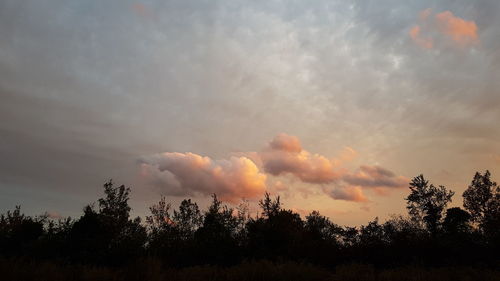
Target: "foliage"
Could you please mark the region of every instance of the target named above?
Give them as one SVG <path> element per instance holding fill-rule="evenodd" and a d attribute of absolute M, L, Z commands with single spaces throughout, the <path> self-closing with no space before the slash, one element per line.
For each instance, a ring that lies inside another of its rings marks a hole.
<path fill-rule="evenodd" d="M 484 175 L 477 173 L 468 189 L 464 194 L 464 209 L 457 207 L 446 209 L 454 193 L 441 186 L 437 187 L 431 184 L 421 175 L 414 178 L 409 185 L 410 193 L 407 198 L 408 217 L 394 215 L 383 223 L 377 218 L 360 227 L 339 226 L 317 211 L 313 211 L 304 218 L 292 210 L 285 209 L 279 197 L 272 197 L 267 192 L 259 202 L 260 212 L 257 216 L 250 216 L 248 202 L 244 201 L 235 208 L 226 205 L 214 194 L 210 205 L 204 212 L 190 199 L 182 200 L 176 210 L 163 196 L 151 208 L 144 224 L 139 217 L 131 219 L 129 202 L 130 189 L 122 185 L 117 186 L 111 181 L 104 183 L 104 196 L 97 201 L 97 207 L 93 204 L 86 205 L 80 218 L 74 219 L 68 218 L 52 219 L 47 214 L 34 217 L 24 215 L 19 207 L 0 215 L 0 256 L 12 259 L 30 259 L 39 262 L 47 261 L 49 268 L 60 260 L 69 266 L 118 266 L 122 269 L 148 258 L 159 262 L 153 263 L 160 276 L 169 276 L 161 268 L 166 265 L 183 278 L 200 278 L 206 274 L 216 274 L 209 265 L 242 270 L 262 270 L 251 262 L 265 259 L 270 262 L 257 265 L 276 267 L 275 263 L 291 262 L 306 272 L 308 267 L 302 267 L 303 262 L 318 265 L 331 271 L 337 267 L 336 275 L 329 277 L 341 276 L 351 278 L 339 264 L 357 263 L 368 264 L 383 268 L 406 265 L 415 263 L 434 266 L 463 265 L 474 263 L 482 263 L 487 266 L 498 265 L 499 240 L 500 197 L 497 185 L 491 180 L 488 170 Z M 366 271 L 367 277 L 377 270 L 371 267 L 359 267 L 359 273 Z M 191 268 L 191 273 L 184 272 L 182 268 Z M 116 273 L 114 269 L 105 271 L 112 275 Z M 234 273 L 228 269 L 227 277 Z"/>
<path fill-rule="evenodd" d="M 423 221 L 428 231 L 434 235 L 436 234 L 440 225 L 442 214 L 444 210 L 454 194 L 454 191 L 449 191 L 443 186 L 437 187 L 425 180 L 424 175 L 419 175 L 411 180 L 409 187 L 410 189 L 410 193 L 406 199 L 409 213 L 413 220 L 418 222 Z"/>
<path fill-rule="evenodd" d="M 500 238 L 498 235 L 498 229 L 500 229 L 500 186 L 498 186 L 496 182 L 492 181 L 490 172 L 487 170 L 483 175 L 477 171 L 471 183 L 463 194 L 464 202 L 464 206 L 469 212 L 473 221 L 479 224 L 480 230 L 484 232 L 489 238 L 498 241 Z"/>

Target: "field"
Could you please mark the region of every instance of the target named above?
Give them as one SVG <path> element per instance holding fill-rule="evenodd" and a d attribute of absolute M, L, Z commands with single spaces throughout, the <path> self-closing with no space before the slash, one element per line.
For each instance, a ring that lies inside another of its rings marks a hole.
<path fill-rule="evenodd" d="M 376 269 L 373 265 L 355 264 L 341 265 L 331 270 L 311 265 L 291 262 L 277 263 L 266 261 L 247 262 L 231 267 L 201 266 L 178 269 L 171 268 L 154 259 L 143 260 L 120 268 L 87 266 L 81 265 L 64 265 L 53 262 L 32 262 L 20 259 L 1 259 L 0 264 L 0 273 L 3 280 L 44 281 L 128 281 L 138 280 L 159 281 L 167 280 L 178 281 L 207 281 L 216 280 L 226 281 L 295 280 L 320 281 L 324 280 L 341 281 L 474 281 L 500 280 L 500 270 L 476 266 L 472 267 L 449 267 L 429 268 L 417 265 L 394 268 Z"/>

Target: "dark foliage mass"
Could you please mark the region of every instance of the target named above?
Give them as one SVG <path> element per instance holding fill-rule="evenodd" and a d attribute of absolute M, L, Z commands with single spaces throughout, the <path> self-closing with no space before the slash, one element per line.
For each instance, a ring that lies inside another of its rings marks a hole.
<path fill-rule="evenodd" d="M 319 271 L 310 274 L 319 274 L 318 280 L 323 280 L 333 272 L 341 272 L 343 264 L 368 264 L 375 268 L 386 270 L 417 265 L 428 267 L 473 266 L 480 265 L 486 268 L 499 267 L 500 233 L 500 188 L 492 179 L 487 170 L 484 174 L 476 173 L 470 185 L 463 194 L 465 208 L 447 208 L 455 193 L 442 186 L 433 186 L 421 175 L 413 178 L 409 185 L 409 194 L 406 199 L 409 216 L 394 216 L 382 224 L 377 218 L 361 227 L 350 227 L 337 225 L 317 211 L 313 211 L 303 219 L 299 214 L 284 208 L 279 197 L 272 198 L 267 192 L 259 203 L 261 213 L 254 217 L 248 214 L 248 204 L 244 202 L 235 208 L 223 204 L 214 193 L 208 210 L 203 211 L 190 199 L 183 200 L 175 211 L 163 196 L 157 204 L 150 207 L 150 214 L 143 223 L 140 218 L 131 218 L 128 202 L 131 190 L 122 185 L 117 187 L 111 180 L 104 184 L 104 196 L 95 203 L 84 207 L 82 217 L 75 219 L 68 218 L 55 220 L 46 215 L 33 217 L 24 215 L 19 207 L 0 215 L 0 262 L 2 271 L 12 267 L 5 264 L 35 264 L 43 270 L 45 265 L 54 267 L 61 272 L 103 270 L 111 274 L 121 275 L 120 267 L 142 266 L 154 271 L 157 265 L 162 268 L 161 274 L 170 274 L 163 268 L 168 268 L 178 275 L 186 274 L 186 268 L 196 268 L 200 275 L 209 274 L 214 266 L 226 268 L 225 274 L 239 274 L 250 266 L 263 267 L 257 270 L 265 270 L 269 264 L 278 264 L 305 271 Z"/>

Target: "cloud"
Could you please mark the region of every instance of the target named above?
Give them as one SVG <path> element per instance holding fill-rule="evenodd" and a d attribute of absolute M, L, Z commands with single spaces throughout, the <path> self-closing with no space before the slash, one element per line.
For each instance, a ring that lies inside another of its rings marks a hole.
<path fill-rule="evenodd" d="M 197 194 L 208 195 L 215 193 L 223 200 L 227 201 L 234 202 L 242 198 L 256 198 L 261 196 L 265 191 L 266 175 L 260 172 L 256 165 L 249 159 L 245 157 L 232 157 L 228 160 L 215 160 L 192 153 L 176 153 L 166 152 L 141 159 L 142 175 L 152 183 L 161 186 L 167 195 L 193 195 Z"/>
<path fill-rule="evenodd" d="M 411 38 L 413 39 L 413 41 L 421 47 L 427 49 L 431 49 L 433 46 L 433 42 L 432 38 L 427 38 L 421 37 L 421 30 L 420 26 L 416 25 L 411 28 L 409 33 Z"/>
<path fill-rule="evenodd" d="M 275 176 L 279 176 L 289 174 L 305 183 L 328 185 L 334 186 L 334 188 L 328 188 L 324 189 L 325 193 L 335 199 L 359 202 L 364 202 L 368 200 L 363 193 L 363 188 L 369 188 L 381 195 L 386 195 L 390 189 L 402 188 L 406 186 L 408 182 L 407 178 L 400 176 L 396 176 L 393 172 L 378 166 L 372 166 L 362 165 L 354 173 L 343 167 L 343 165 L 357 156 L 357 152 L 353 149 L 346 146 L 337 158 L 328 158 L 319 154 L 314 154 L 302 149 L 298 138 L 284 134 L 278 134 L 269 144 L 267 149 L 257 154 L 261 158 L 258 162 L 262 165 L 265 172 Z"/>
<path fill-rule="evenodd" d="M 369 201 L 363 192 L 363 190 L 358 186 L 350 186 L 346 187 L 342 187 L 324 188 L 324 192 L 332 198 L 335 199 L 339 200 L 343 200 L 357 202 L 367 202 Z"/>
<path fill-rule="evenodd" d="M 291 174 L 303 181 L 309 183 L 330 183 L 339 178 L 339 173 L 335 168 L 337 162 L 318 154 L 313 154 L 301 148 L 300 142 L 297 137 L 291 136 L 284 134 L 278 134 L 269 144 L 269 148 L 259 154 L 263 165 L 264 171 L 275 176 L 286 174 Z"/>
<path fill-rule="evenodd" d="M 450 11 L 446 11 L 436 15 L 436 19 L 440 30 L 443 34 L 450 36 L 454 41 L 461 45 L 468 45 L 477 43 L 478 39 L 477 30 L 477 26 L 474 21 L 467 21 L 459 17 L 454 16 Z"/>
<path fill-rule="evenodd" d="M 186 153 L 168 152 L 145 157 L 139 161 L 141 166 L 141 174 L 150 184 L 161 187 L 168 195 L 183 196 L 200 194 L 205 196 L 214 193 L 218 194 L 222 200 L 235 202 L 242 198 L 258 198 L 266 191 L 273 193 L 291 192 L 290 187 L 279 180 L 279 176 L 290 175 L 302 182 L 321 186 L 318 192 L 323 192 L 334 199 L 358 202 L 368 202 L 362 189 L 369 188 L 380 194 L 385 194 L 389 189 L 404 187 L 408 181 L 405 177 L 396 176 L 393 172 L 378 166 L 362 166 L 355 172 L 351 172 L 342 165 L 357 156 L 357 152 L 349 147 L 345 147 L 340 153 L 338 158 L 328 158 L 319 154 L 313 154 L 303 149 L 298 138 L 282 133 L 273 138 L 265 149 L 260 152 L 249 152 L 232 157 L 227 160 L 215 160 L 192 153 Z M 275 181 L 268 182 L 266 173 L 278 177 Z M 307 194 L 307 190 L 301 189 L 301 193 Z"/>
<path fill-rule="evenodd" d="M 362 165 L 357 172 L 351 174 L 347 174 L 342 177 L 343 181 L 351 185 L 364 187 L 383 188 L 401 188 L 406 187 L 409 181 L 406 177 L 401 176 L 397 176 L 392 172 L 388 170 L 378 166 L 366 166 Z"/>
<path fill-rule="evenodd" d="M 301 152 L 302 150 L 301 144 L 299 140 L 296 136 L 291 136 L 283 133 L 279 133 L 270 143 L 270 147 L 275 150 L 280 150 L 290 152 Z"/>
<path fill-rule="evenodd" d="M 419 19 L 420 23 L 412 27 L 409 32 L 410 38 L 418 45 L 423 48 L 429 49 L 433 48 L 436 44 L 435 42 L 440 42 L 440 44 L 444 44 L 451 41 L 452 45 L 462 47 L 469 47 L 479 43 L 477 24 L 473 21 L 468 21 L 456 16 L 451 11 L 446 11 L 439 13 L 432 17 L 432 9 L 426 9 L 419 13 Z"/>

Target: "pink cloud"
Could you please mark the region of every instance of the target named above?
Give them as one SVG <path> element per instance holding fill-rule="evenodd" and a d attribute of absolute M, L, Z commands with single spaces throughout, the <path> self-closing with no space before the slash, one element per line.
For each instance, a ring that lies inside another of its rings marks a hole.
<path fill-rule="evenodd" d="M 312 154 L 302 149 L 299 141 L 297 137 L 291 136 L 284 134 L 280 134 L 271 141 L 268 149 L 259 154 L 265 172 L 277 176 L 285 174 L 291 174 L 300 179 L 301 181 L 311 183 L 329 183 L 339 178 L 339 173 L 335 169 L 336 162 L 318 154 Z"/>
<path fill-rule="evenodd" d="M 223 200 L 233 202 L 235 202 L 242 198 L 257 198 L 264 194 L 266 187 L 266 175 L 260 172 L 257 166 L 249 159 L 245 157 L 232 157 L 228 160 L 215 160 L 192 153 L 172 153 L 168 152 L 141 159 L 142 176 L 146 178 L 152 183 L 161 186 L 168 195 L 193 195 L 197 194 L 208 195 L 215 193 Z"/>
<path fill-rule="evenodd" d="M 291 136 L 283 133 L 279 133 L 270 143 L 270 147 L 274 150 L 279 150 L 288 152 L 292 152 L 298 153 L 302 151 L 302 149 L 301 144 L 299 140 L 296 136 Z"/>
<path fill-rule="evenodd" d="M 438 25 L 439 30 L 450 37 L 456 42 L 461 45 L 469 45 L 477 43 L 478 39 L 477 30 L 477 26 L 474 21 L 467 21 L 459 17 L 454 16 L 450 11 L 446 11 L 436 15 L 436 18 Z"/>
<path fill-rule="evenodd" d="M 302 148 L 300 141 L 297 137 L 279 133 L 268 145 L 264 150 L 257 152 L 238 153 L 238 156 L 233 156 L 226 160 L 215 160 L 192 153 L 166 152 L 141 159 L 141 176 L 152 184 L 163 188 L 167 195 L 190 196 L 200 194 L 205 196 L 215 193 L 222 199 L 226 201 L 235 202 L 244 197 L 251 199 L 261 197 L 266 190 L 273 193 L 289 193 L 293 190 L 279 180 L 281 176 L 290 176 L 304 183 L 320 185 L 321 189 L 313 189 L 309 186 L 299 186 L 292 191 L 307 195 L 311 194 L 324 193 L 334 199 L 358 202 L 367 202 L 368 200 L 363 191 L 368 188 L 381 195 L 387 194 L 391 189 L 400 188 L 407 185 L 407 179 L 379 166 L 371 166 L 361 165 L 354 173 L 342 166 L 356 157 L 358 152 L 349 147 L 345 147 L 336 158 L 331 158 L 318 154 L 314 154 Z M 266 173 L 275 177 L 268 182 Z"/>
<path fill-rule="evenodd" d="M 356 186 L 338 187 L 339 186 L 331 188 L 326 188 L 324 189 L 325 193 L 334 199 L 341 200 L 357 202 L 367 202 L 369 201 L 367 197 L 365 195 L 363 191 L 359 186 Z"/>
<path fill-rule="evenodd" d="M 357 156 L 357 152 L 353 149 L 349 147 L 344 148 L 337 158 L 328 158 L 322 155 L 310 153 L 302 148 L 297 137 L 289 136 L 285 134 L 280 134 L 270 142 L 269 147 L 263 151 L 257 154 L 264 171 L 274 176 L 291 175 L 303 182 L 308 183 L 334 186 L 336 188 L 324 188 L 325 193 L 335 199 L 360 202 L 365 202 L 369 199 L 363 194 L 363 189 L 368 188 L 380 195 L 386 195 L 390 189 L 400 188 L 405 187 L 408 183 L 408 179 L 401 176 L 396 176 L 393 172 L 378 166 L 370 166 L 362 165 L 355 172 L 351 172 L 347 169 L 342 167 L 344 163 L 349 161 Z"/>
<path fill-rule="evenodd" d="M 436 14 L 433 18 L 431 9 L 427 9 L 419 13 L 419 24 L 413 26 L 409 31 L 409 35 L 413 42 L 423 48 L 430 49 L 436 46 L 439 41 L 439 45 L 446 44 L 461 47 L 469 47 L 479 43 L 477 24 L 473 21 L 468 21 L 456 16 L 451 11 L 446 11 Z"/>

